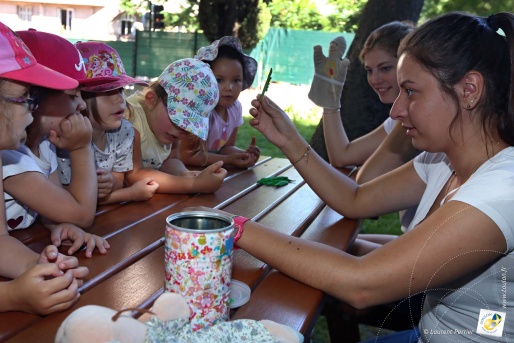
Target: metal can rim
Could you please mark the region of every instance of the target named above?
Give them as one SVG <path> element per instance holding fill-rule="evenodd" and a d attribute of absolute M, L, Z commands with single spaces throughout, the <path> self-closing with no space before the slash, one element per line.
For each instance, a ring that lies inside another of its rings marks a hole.
<path fill-rule="evenodd" d="M 182 211 L 184 212 L 179 212 L 169 215 L 166 219 L 166 225 L 176 230 L 191 233 L 196 233 L 200 234 L 221 232 L 235 228 L 233 219 L 229 216 L 221 213 L 216 212 L 204 211 Z M 223 220 L 227 222 L 227 226 L 218 229 L 210 230 L 204 230 L 190 229 L 181 227 L 171 224 L 171 221 L 182 217 L 205 217 Z"/>

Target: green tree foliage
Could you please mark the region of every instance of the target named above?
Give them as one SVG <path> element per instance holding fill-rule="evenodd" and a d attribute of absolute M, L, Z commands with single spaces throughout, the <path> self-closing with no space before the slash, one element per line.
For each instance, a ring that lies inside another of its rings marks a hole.
<path fill-rule="evenodd" d="M 148 7 L 147 1 L 129 0 L 120 0 L 120 9 L 126 13 L 132 15 L 136 13 L 137 13 L 138 9 L 145 5 L 147 9 Z"/>
<path fill-rule="evenodd" d="M 165 22 L 167 26 L 184 28 L 186 32 L 193 32 L 199 29 L 199 23 L 197 18 L 199 10 L 199 0 L 189 0 L 179 5 L 179 10 L 173 13 L 169 13 L 165 18 Z"/>
<path fill-rule="evenodd" d="M 356 32 L 362 11 L 368 0 L 325 0 L 327 4 L 333 7 L 333 11 L 326 15 L 322 15 L 313 0 L 188 0 L 179 3 L 178 10 L 173 13 L 164 12 L 166 26 L 175 27 L 181 27 L 190 32 L 197 30 L 202 26 L 208 27 L 208 33 L 215 29 L 224 18 L 230 21 L 226 27 L 232 25 L 231 29 L 238 34 L 245 47 L 250 47 L 267 32 L 269 25 L 282 28 L 339 32 Z M 425 0 L 421 16 L 421 22 L 443 13 L 456 10 L 466 11 L 485 16 L 502 11 L 511 11 L 514 7 L 514 0 Z M 149 8 L 150 0 L 120 0 L 120 8 L 128 14 L 140 13 Z M 152 3 L 158 5 L 177 0 L 153 0 Z M 237 11 L 237 18 L 233 23 L 230 12 Z M 205 14 L 199 17 L 199 12 Z M 213 33 L 212 37 L 219 36 Z"/>
<path fill-rule="evenodd" d="M 304 30 L 314 30 L 338 32 L 346 31 L 351 33 L 356 30 L 361 10 L 368 0 L 326 0 L 327 4 L 333 7 L 333 11 L 325 16 L 321 14 L 313 0 L 188 0 L 177 3 L 177 9 L 172 13 L 162 12 L 165 16 L 165 23 L 167 27 L 180 27 L 190 32 L 200 29 L 204 30 L 208 39 L 230 34 L 238 36 L 246 49 L 255 46 L 259 40 L 264 37 L 270 26 L 284 28 Z M 120 8 L 129 14 L 141 13 L 148 9 L 151 3 L 161 5 L 172 0 L 120 0 Z"/>
<path fill-rule="evenodd" d="M 499 12 L 506 11 L 512 12 L 514 8 L 514 0 L 440 0 L 425 0 L 424 6 L 421 15 L 423 20 L 434 17 L 438 15 L 452 11 L 465 11 L 484 16 Z"/>
<path fill-rule="evenodd" d="M 368 0 L 348 0 L 344 1 L 338 0 L 325 0 L 327 5 L 334 9 L 329 14 L 325 15 L 321 14 L 316 4 L 311 0 L 270 0 L 269 5 L 272 15 L 271 26 L 276 27 L 293 29 L 316 30 L 334 32 L 356 32 L 361 13 L 363 8 Z"/>
<path fill-rule="evenodd" d="M 322 17 L 316 5 L 310 0 L 272 0 L 269 5 L 271 13 L 271 26 L 278 28 L 298 29 L 309 30 L 322 30 L 328 23 L 327 18 Z"/>
<path fill-rule="evenodd" d="M 248 15 L 246 17 L 242 22 L 238 32 L 239 36 L 238 37 L 243 47 L 248 48 L 256 46 L 266 35 L 270 27 L 271 13 L 267 5 L 263 1 L 259 1 L 258 6 L 254 8 L 249 9 Z"/>
<path fill-rule="evenodd" d="M 199 28 L 197 16 L 198 14 L 199 0 L 189 0 L 176 3 L 177 10 L 173 13 L 163 12 L 164 16 L 164 20 L 166 27 L 179 27 L 184 29 L 188 32 L 193 32 Z M 158 5 L 163 5 L 168 2 L 176 0 L 120 0 L 120 9 L 130 15 L 139 14 L 140 16 L 144 13 L 150 10 L 151 4 Z"/>
<path fill-rule="evenodd" d="M 324 31 L 347 32 L 356 32 L 358 28 L 358 24 L 364 7 L 368 1 L 366 0 L 350 0 L 346 1 L 334 0 L 328 0 L 327 3 L 333 6 L 335 10 L 330 14 L 327 17 L 329 24 Z"/>

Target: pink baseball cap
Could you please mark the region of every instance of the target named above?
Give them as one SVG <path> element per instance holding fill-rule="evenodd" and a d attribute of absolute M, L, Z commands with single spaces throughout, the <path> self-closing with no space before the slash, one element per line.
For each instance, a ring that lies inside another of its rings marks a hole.
<path fill-rule="evenodd" d="M 57 35 L 45 32 L 38 31 L 34 29 L 30 29 L 25 31 L 16 31 L 18 35 L 28 47 L 35 57 L 38 63 L 55 70 L 77 81 L 81 85 L 85 87 L 111 82 L 114 78 L 99 80 L 92 80 L 87 78 L 85 66 L 82 58 L 76 47 L 69 41 Z"/>
<path fill-rule="evenodd" d="M 86 75 L 89 80 L 108 80 L 99 85 L 85 86 L 82 90 L 92 92 L 104 92 L 120 88 L 132 84 L 149 85 L 141 80 L 128 76 L 125 70 L 124 66 L 120 57 L 116 50 L 104 43 L 100 42 L 88 41 L 90 42 L 77 42 L 75 45 L 82 57 L 86 70 Z"/>
<path fill-rule="evenodd" d="M 28 83 L 34 85 L 60 90 L 75 89 L 78 85 L 77 80 L 71 78 L 44 65 L 37 62 L 33 54 L 16 33 L 4 24 L 0 22 L 0 77 L 4 78 Z"/>

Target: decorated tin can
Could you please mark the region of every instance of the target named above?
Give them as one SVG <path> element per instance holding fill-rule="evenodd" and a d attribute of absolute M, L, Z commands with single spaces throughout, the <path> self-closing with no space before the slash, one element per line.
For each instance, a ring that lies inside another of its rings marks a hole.
<path fill-rule="evenodd" d="M 165 291 L 178 293 L 186 298 L 191 310 L 191 323 L 195 331 L 203 327 L 210 326 L 220 321 L 225 321 L 229 320 L 230 302 L 230 289 L 232 266 L 232 257 L 234 233 L 234 221 L 228 216 L 214 212 L 198 211 L 189 211 L 174 214 L 167 217 L 165 255 Z"/>

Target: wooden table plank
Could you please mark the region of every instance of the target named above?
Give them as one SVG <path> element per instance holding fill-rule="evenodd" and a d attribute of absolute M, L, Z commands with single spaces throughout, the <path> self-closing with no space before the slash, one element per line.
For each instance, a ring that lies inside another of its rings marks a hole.
<path fill-rule="evenodd" d="M 291 195 L 283 202 L 277 206 L 272 208 L 259 222 L 265 225 L 272 227 L 285 234 L 299 236 L 311 223 L 315 216 L 319 211 L 323 204 L 307 185 L 298 189 L 295 193 Z M 253 289 L 256 285 L 265 275 L 270 269 L 266 264 L 247 253 L 236 251 L 236 266 L 244 266 L 244 268 L 234 268 L 233 273 L 233 279 L 243 282 Z M 245 215 L 249 210 L 258 215 L 261 211 L 255 206 L 249 206 L 243 199 L 239 202 L 231 206 L 228 210 L 233 213 Z M 235 206 L 241 204 L 240 208 Z M 248 217 L 253 217 L 249 214 Z M 236 210 L 232 211 L 235 207 Z"/>
<path fill-rule="evenodd" d="M 240 308 L 231 319 L 253 319 L 258 320 L 267 319 L 272 320 L 291 327 L 307 335 L 308 331 L 305 328 L 305 324 L 309 322 L 308 318 L 313 318 L 317 315 L 311 311 L 318 308 L 308 305 L 313 303 L 317 304 L 322 302 L 324 294 L 320 291 L 312 292 L 312 288 L 299 282 L 287 277 L 273 269 L 252 293 L 249 302 Z"/>
<path fill-rule="evenodd" d="M 123 275 L 135 265 L 139 265 L 140 261 L 131 264 L 120 266 L 105 266 L 101 263 L 110 263 L 115 259 L 127 263 L 127 257 L 114 255 L 119 253 L 118 249 L 96 260 L 90 259 L 85 265 L 90 268 L 92 274 L 109 269 L 110 275 L 102 275 L 102 282 L 94 277 L 84 287 L 88 290 L 82 296 L 79 304 L 74 307 L 89 304 L 98 304 L 117 309 L 138 306 L 144 301 L 145 297 L 154 294 L 160 294 L 163 281 L 160 282 L 160 286 L 136 298 L 142 302 L 134 304 L 128 301 L 135 296 L 129 294 L 139 294 L 135 292 L 125 292 L 121 295 L 115 290 L 122 289 L 129 289 L 134 278 L 124 277 L 119 281 L 119 275 Z M 289 234 L 300 231 L 299 227 L 306 226 L 305 223 L 313 209 L 321 204 L 319 200 L 308 186 L 298 188 L 298 193 L 291 195 L 272 212 L 281 211 L 280 219 L 289 225 L 282 226 Z M 123 246 L 123 242 L 128 243 L 128 236 L 135 236 L 130 240 L 131 244 L 124 246 L 123 253 L 130 254 L 140 253 L 139 246 L 148 246 L 152 240 L 158 238 L 156 234 L 162 236 L 164 232 L 163 220 L 169 214 L 165 211 L 131 227 L 119 233 L 111 238 L 113 247 Z M 265 265 L 243 251 L 237 251 L 234 257 L 234 279 L 240 279 L 254 288 L 267 271 Z M 30 336 L 33 330 L 37 330 L 38 334 L 43 330 L 44 335 L 49 335 L 46 330 L 56 330 L 58 326 L 53 315 L 51 319 L 42 319 L 41 323 L 33 324 L 20 334 L 16 336 L 13 342 L 22 342 L 25 338 Z M 164 257 L 161 245 L 157 250 L 150 252 L 147 256 L 154 256 L 159 252 L 158 262 L 145 269 L 145 279 L 150 280 L 164 280 Z M 253 204 L 252 209 L 257 213 L 265 209 L 274 198 L 261 197 L 259 201 Z M 117 297 L 111 295 L 104 298 L 103 293 L 110 294 L 109 290 L 98 293 L 98 289 L 102 289 L 111 283 L 111 278 L 118 280 L 119 287 L 114 289 Z M 259 270 L 253 269 L 253 265 L 238 261 L 245 257 L 254 260 L 260 266 Z M 291 204 L 297 204 L 294 211 L 289 209 Z M 265 192 L 271 191 L 266 187 L 261 190 Z M 147 225 L 147 229 L 143 230 L 140 226 Z M 64 319 L 65 317 L 58 317 L 59 322 Z M 149 257 L 145 256 L 140 260 L 142 261 Z M 240 202 L 246 203 L 245 197 Z M 309 197 L 314 200 L 306 201 Z M 287 192 L 284 188 L 281 192 Z M 156 228 L 161 225 L 160 229 Z M 302 206 L 298 206 L 301 202 Z"/>
<path fill-rule="evenodd" d="M 351 229 L 341 231 L 341 225 L 351 227 L 355 222 L 341 221 L 341 217 L 326 207 L 286 159 L 263 159 L 255 167 L 245 170 L 231 170 L 222 187 L 214 194 L 186 195 L 155 195 L 150 201 L 118 204 L 114 206 L 99 207 L 91 232 L 108 237 L 111 248 L 107 255 L 94 254 L 92 259 L 85 258 L 83 251 L 76 254 L 81 264 L 90 268 L 90 273 L 83 287 L 80 301 L 67 311 L 42 317 L 16 312 L 0 314 L 0 341 L 24 342 L 36 338 L 43 342 L 52 342 L 55 331 L 65 317 L 75 309 L 86 304 L 98 304 L 116 309 L 138 306 L 144 308 L 150 307 L 163 290 L 164 276 L 164 257 L 163 253 L 165 222 L 167 216 L 190 207 L 203 206 L 218 208 L 251 218 L 284 233 L 330 244 L 335 247 L 345 249 L 344 243 L 354 238 Z M 323 301 L 323 293 L 295 281 L 275 271 L 270 272 L 271 268 L 242 250 L 237 250 L 234 254 L 233 278 L 245 282 L 254 290 L 249 304 L 235 311 L 234 318 L 271 319 L 291 326 L 304 333 L 308 333 Z M 49 242 L 49 234 L 36 226 L 16 235 L 36 252 Z M 298 181 L 279 188 L 255 184 L 261 177 L 283 175 Z M 301 304 L 297 304 L 296 294 L 301 298 Z M 35 236 L 28 234 L 33 228 Z"/>
<path fill-rule="evenodd" d="M 360 220 L 357 220 L 345 218 L 328 206 L 326 206 L 309 228 L 302 234 L 302 238 L 321 243 L 345 251 L 354 240 L 358 233 L 358 228 L 361 222 Z"/>
<path fill-rule="evenodd" d="M 233 319 L 251 318 L 258 320 L 267 319 L 276 321 L 292 327 L 308 337 L 323 308 L 324 292 L 293 280 L 277 271 L 274 270 L 268 274 L 252 293 L 250 301 L 235 313 Z M 346 249 L 348 244 L 353 240 L 357 233 L 357 221 L 344 218 L 329 207 L 325 207 L 306 231 L 301 236 L 302 238 L 322 243 L 340 249 Z M 283 313 L 287 313 L 286 318 Z"/>
<path fill-rule="evenodd" d="M 265 160 L 254 168 L 238 172 L 235 176 L 225 181 L 223 187 L 214 194 L 203 194 L 188 202 L 192 197 L 188 195 L 156 194 L 150 201 L 126 203 L 120 206 L 111 207 L 108 211 L 100 211 L 89 231 L 108 238 L 111 248 L 106 256 L 95 253 L 92 259 L 85 258 L 83 250 L 75 255 L 81 260 L 81 265 L 88 266 L 90 272 L 83 287 L 85 290 L 123 269 L 130 263 L 149 254 L 148 247 L 155 249 L 163 245 L 163 240 L 166 217 L 187 207 L 200 205 L 213 207 L 238 195 L 242 189 L 257 189 L 256 181 L 261 178 L 276 174 L 289 169 L 291 164 L 286 160 L 276 159 L 278 160 Z M 28 314 L 17 313 L 16 317 L 9 313 L 0 314 L 0 340 L 11 335 L 10 331 L 14 332 L 34 322 L 39 317 Z M 50 243 L 48 231 L 35 224 L 34 228 L 19 231 L 26 235 L 33 230 L 37 230 L 39 237 L 27 240 L 29 247 L 38 252 Z M 14 232 L 15 237 L 19 232 Z M 160 240 L 160 244 L 154 243 Z"/>
<path fill-rule="evenodd" d="M 116 309 L 121 309 L 138 306 L 162 288 L 164 280 L 164 247 L 162 247 L 129 266 L 92 289 L 82 295 L 78 302 L 71 309 L 42 318 L 20 333 L 12 338 L 9 342 L 17 342 L 24 343 L 33 341 L 36 337 L 38 342 L 53 342 L 55 335 L 60 324 L 72 311 L 82 306 L 89 305 L 101 305 Z M 152 273 L 147 272 L 150 270 L 161 270 L 161 273 L 152 272 Z"/>

